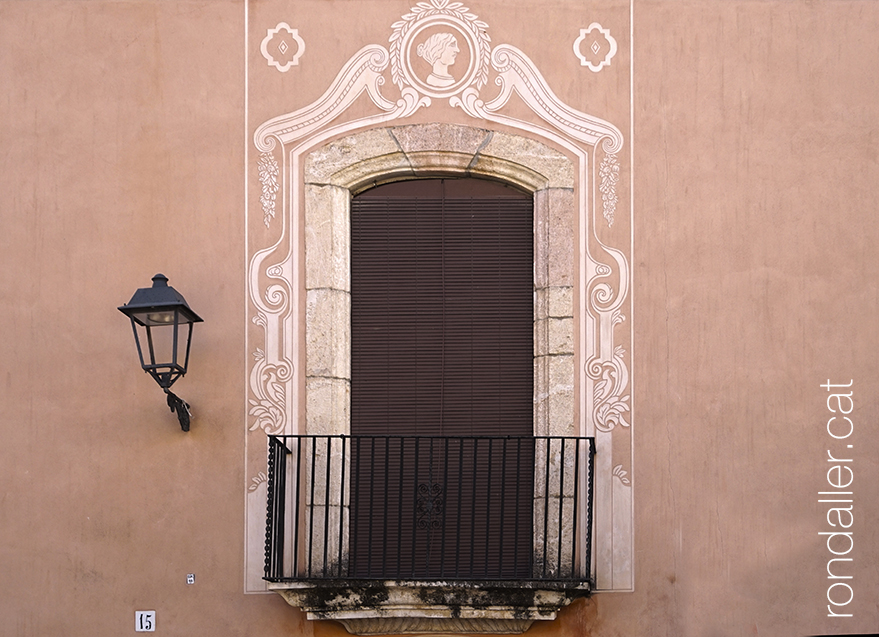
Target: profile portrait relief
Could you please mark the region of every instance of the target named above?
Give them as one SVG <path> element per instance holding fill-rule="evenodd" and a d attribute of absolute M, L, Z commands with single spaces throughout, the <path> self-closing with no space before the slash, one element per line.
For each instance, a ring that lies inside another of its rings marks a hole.
<path fill-rule="evenodd" d="M 424 43 L 418 45 L 416 53 L 432 66 L 432 71 L 425 82 L 431 86 L 441 88 L 448 87 L 455 83 L 455 79 L 449 72 L 448 67 L 454 64 L 457 56 L 460 51 L 455 36 L 450 33 L 436 33 L 428 38 Z"/>

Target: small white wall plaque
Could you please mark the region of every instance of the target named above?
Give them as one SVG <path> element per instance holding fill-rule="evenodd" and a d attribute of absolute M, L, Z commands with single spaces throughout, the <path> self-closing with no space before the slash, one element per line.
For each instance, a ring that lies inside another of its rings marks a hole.
<path fill-rule="evenodd" d="M 156 610 L 146 610 L 144 611 L 135 611 L 135 632 L 155 632 L 156 616 Z"/>

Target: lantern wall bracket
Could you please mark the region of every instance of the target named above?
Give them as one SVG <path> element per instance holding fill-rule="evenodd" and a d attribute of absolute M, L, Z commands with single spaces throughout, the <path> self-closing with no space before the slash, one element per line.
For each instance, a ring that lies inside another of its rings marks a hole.
<path fill-rule="evenodd" d="M 176 412 L 182 431 L 187 432 L 190 430 L 191 413 L 189 404 L 180 398 L 167 388 L 164 390 L 167 395 L 167 404 L 172 412 Z"/>

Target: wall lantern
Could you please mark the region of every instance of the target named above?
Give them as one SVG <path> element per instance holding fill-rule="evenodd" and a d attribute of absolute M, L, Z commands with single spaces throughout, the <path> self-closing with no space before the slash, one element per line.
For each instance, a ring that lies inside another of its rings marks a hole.
<path fill-rule="evenodd" d="M 152 279 L 152 287 L 138 289 L 127 304 L 117 308 L 130 318 L 142 368 L 152 376 L 167 395 L 168 405 L 172 412 L 176 412 L 183 431 L 189 431 L 191 414 L 188 404 L 169 390 L 176 380 L 185 374 L 187 370 L 193 326 L 194 322 L 202 322 L 201 318 L 191 310 L 183 296 L 167 284 L 168 280 L 163 274 L 156 274 Z M 179 334 L 182 325 L 189 325 L 184 344 Z M 142 343 L 146 343 L 149 360 L 145 360 Z M 184 346 L 185 350 L 181 356 L 180 351 Z"/>

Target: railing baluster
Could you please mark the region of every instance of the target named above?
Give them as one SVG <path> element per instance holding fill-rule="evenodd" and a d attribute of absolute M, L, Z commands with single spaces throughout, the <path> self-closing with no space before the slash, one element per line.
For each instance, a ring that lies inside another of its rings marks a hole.
<path fill-rule="evenodd" d="M 298 577 L 300 568 L 299 543 L 299 530 L 300 502 L 303 496 L 301 492 L 302 450 L 302 439 L 297 437 L 296 441 L 297 453 L 297 458 L 295 468 L 296 481 L 295 484 L 295 503 L 294 512 L 295 510 L 293 537 L 294 542 L 293 557 L 293 575 Z"/>
<path fill-rule="evenodd" d="M 457 483 L 458 481 L 458 494 L 456 524 L 456 548 L 459 549 L 455 551 L 455 571 L 454 575 L 457 579 L 459 575 L 459 570 L 461 551 L 460 551 L 462 524 L 461 523 L 462 501 L 464 449 L 464 438 L 459 441 L 459 451 L 458 474 Z"/>
<path fill-rule="evenodd" d="M 563 516 L 564 494 L 565 454 L 565 438 L 560 438 L 560 462 L 559 485 L 559 513 L 558 526 L 557 559 L 557 577 L 561 578 L 562 574 L 561 566 L 562 562 L 563 534 Z"/>
<path fill-rule="evenodd" d="M 434 494 L 433 488 L 434 482 L 433 478 L 434 464 L 434 436 L 429 437 L 428 460 L 428 491 L 427 528 L 427 548 L 425 558 L 425 563 L 424 572 L 429 574 L 431 565 L 433 542 L 433 523 L 435 516 L 434 506 L 436 502 L 437 495 Z"/>
<path fill-rule="evenodd" d="M 308 566 L 307 570 L 309 579 L 312 577 L 312 568 L 314 548 L 314 518 L 315 500 L 316 452 L 317 438 L 312 436 L 311 471 L 311 486 L 309 516 L 309 539 L 307 544 L 308 558 Z"/>
<path fill-rule="evenodd" d="M 276 503 L 277 501 L 275 536 L 276 536 L 275 577 L 281 577 L 283 573 L 284 545 L 284 530 L 286 510 L 286 447 L 278 440 L 276 440 L 277 449 L 276 460 Z"/>
<path fill-rule="evenodd" d="M 347 561 L 347 576 L 350 577 L 354 566 L 353 561 L 357 553 L 357 536 L 355 532 L 355 523 L 359 515 L 360 491 L 356 492 L 359 497 L 354 497 L 355 492 L 353 482 L 353 476 L 359 476 L 361 468 L 360 460 L 361 456 L 361 443 L 362 437 L 352 438 L 351 444 L 352 464 L 352 480 L 351 503 L 349 511 L 349 555 Z M 355 449 L 355 441 L 356 443 L 356 452 Z"/>
<path fill-rule="evenodd" d="M 544 499 L 543 514 L 544 512 L 543 531 L 543 550 L 541 562 L 542 570 L 542 578 L 546 578 L 547 563 L 549 558 L 548 555 L 548 522 L 550 490 L 549 486 L 550 480 L 550 474 L 551 438 L 547 438 L 543 441 L 546 443 L 546 452 L 544 460 L 546 468 L 545 472 Z"/>
<path fill-rule="evenodd" d="M 443 498 L 443 502 L 441 514 L 441 525 L 440 558 L 438 576 L 445 577 L 445 555 L 446 533 L 446 515 L 448 503 L 448 473 L 449 445 L 450 437 L 443 438 L 444 446 L 443 473 L 443 490 L 442 494 Z"/>
<path fill-rule="evenodd" d="M 291 452 L 276 436 L 269 436 L 268 441 L 267 474 L 267 515 L 264 570 L 265 578 L 271 580 L 278 580 L 283 578 L 283 572 L 286 489 L 286 454 Z"/>
<path fill-rule="evenodd" d="M 375 475 L 375 447 L 376 437 L 371 437 L 370 461 L 369 465 L 370 469 L 370 488 L 369 493 L 370 503 L 369 510 L 371 515 L 374 510 L 374 497 L 375 489 L 374 485 Z M 373 525 L 369 523 L 368 528 L 367 563 L 366 573 L 371 576 L 372 570 Z M 387 490 L 385 490 L 385 511 L 387 508 Z"/>
<path fill-rule="evenodd" d="M 477 484 L 478 480 L 474 477 L 478 475 L 478 455 L 477 453 L 479 438 L 473 438 L 473 472 L 472 489 L 471 512 L 470 521 L 471 525 L 470 536 L 470 551 L 471 565 L 475 553 L 476 519 L 476 506 Z"/>
<path fill-rule="evenodd" d="M 418 495 L 419 469 L 420 451 L 419 447 L 420 437 L 414 438 L 414 469 L 412 478 L 413 490 L 413 499 L 417 504 Z M 411 556 L 410 560 L 412 577 L 414 578 L 416 571 L 416 548 L 417 514 L 413 509 L 412 528 Z M 401 460 L 401 467 L 405 465 Z M 403 481 L 401 475 L 401 489 Z M 402 498 L 401 500 L 401 512 L 402 510 Z"/>
<path fill-rule="evenodd" d="M 484 576 L 488 578 L 489 561 L 489 550 L 491 535 L 492 506 L 491 494 L 493 459 L 493 438 L 488 438 L 488 451 L 486 460 L 487 464 L 486 507 L 485 546 L 485 559 Z"/>
<path fill-rule="evenodd" d="M 267 516 L 265 536 L 265 547 L 264 574 L 266 579 L 271 579 L 275 577 L 275 573 L 273 567 L 273 559 L 276 541 L 275 532 L 275 521 L 274 472 L 276 453 L 273 436 L 268 438 L 267 477 Z"/>
<path fill-rule="evenodd" d="M 571 579 L 575 579 L 578 573 L 577 564 L 577 552 L 578 548 L 577 537 L 578 519 L 579 485 L 580 475 L 579 470 L 581 441 L 575 438 L 574 445 L 574 481 L 573 486 L 572 529 L 571 552 Z"/>
<path fill-rule="evenodd" d="M 330 474 L 331 470 L 332 436 L 325 436 L 326 462 L 325 503 L 324 526 L 323 524 L 324 536 L 322 544 L 323 552 L 323 559 L 322 572 L 325 577 L 328 573 L 328 559 L 329 527 L 330 495 L 331 487 Z"/>
<path fill-rule="evenodd" d="M 342 577 L 343 555 L 344 520 L 345 502 L 345 472 L 347 459 L 346 454 L 346 447 L 347 437 L 341 435 L 341 472 L 340 489 L 339 512 L 339 547 L 337 559 L 338 559 L 338 569 L 339 577 Z"/>
<path fill-rule="evenodd" d="M 520 502 L 521 500 L 521 480 L 516 480 L 515 514 L 514 529 L 514 534 L 513 569 L 514 577 L 518 577 L 519 537 Z M 522 438 L 517 438 L 516 463 L 517 468 L 522 472 L 521 453 L 521 448 Z M 529 467 L 527 470 L 531 473 L 533 482 L 533 469 Z M 529 548 L 529 555 L 533 555 L 533 546 Z M 529 577 L 534 576 L 530 568 L 529 570 Z M 533 498 L 533 493 L 528 496 Z"/>
<path fill-rule="evenodd" d="M 501 531 L 499 534 L 499 543 L 498 552 L 499 556 L 498 567 L 498 576 L 503 578 L 504 566 L 503 562 L 504 554 L 504 538 L 506 534 L 504 533 L 505 523 L 504 517 L 506 497 L 506 477 L 507 449 L 509 438 L 504 438 L 501 442 L 502 446 L 501 461 L 501 470 L 500 507 L 499 518 Z"/>
<path fill-rule="evenodd" d="M 596 453 L 595 442 L 594 437 L 588 438 L 589 448 L 589 464 L 587 490 L 588 488 L 587 503 L 587 539 L 586 543 L 587 551 L 587 572 L 584 577 L 592 582 L 591 563 L 592 541 L 592 516 L 593 500 L 594 478 L 594 457 Z"/>
<path fill-rule="evenodd" d="M 399 486 L 398 492 L 397 533 L 397 564 L 395 574 L 396 577 L 400 577 L 402 572 L 402 566 L 401 562 L 402 552 L 402 523 L 403 501 L 403 480 L 402 469 L 405 450 L 404 448 L 405 438 L 400 437 L 400 462 L 401 474 L 398 482 Z"/>

